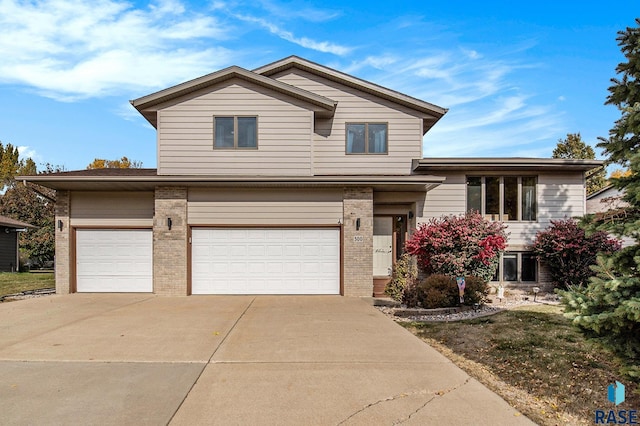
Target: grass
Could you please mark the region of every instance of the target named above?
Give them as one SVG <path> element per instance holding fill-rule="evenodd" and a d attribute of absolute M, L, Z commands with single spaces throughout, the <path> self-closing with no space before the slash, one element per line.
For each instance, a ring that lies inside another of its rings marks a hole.
<path fill-rule="evenodd" d="M 0 296 L 22 292 L 22 291 L 33 290 L 55 287 L 54 274 L 53 272 L 34 273 L 7 273 L 0 273 Z"/>
<path fill-rule="evenodd" d="M 568 424 L 594 424 L 595 409 L 636 410 L 640 407 L 639 387 L 619 375 L 621 364 L 613 355 L 592 341 L 585 339 L 575 327 L 563 316 L 561 307 L 541 304 L 526 306 L 489 316 L 466 321 L 442 323 L 400 323 L 441 352 L 472 376 L 500 395 L 513 406 L 538 424 L 545 425 Z M 624 382 L 627 387 L 626 401 L 616 408 L 607 399 L 607 386 L 616 380 Z"/>

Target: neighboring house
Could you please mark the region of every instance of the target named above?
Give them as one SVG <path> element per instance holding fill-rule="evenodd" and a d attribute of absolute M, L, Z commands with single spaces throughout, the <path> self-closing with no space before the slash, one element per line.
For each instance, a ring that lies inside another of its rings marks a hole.
<path fill-rule="evenodd" d="M 33 228 L 33 226 L 27 223 L 12 219 L 5 216 L 0 216 L 0 272 L 17 272 L 19 269 L 19 233 L 24 231 L 28 228 Z"/>
<path fill-rule="evenodd" d="M 611 185 L 609 185 L 592 194 L 588 195 L 586 201 L 586 210 L 587 214 L 609 213 L 614 215 L 622 209 L 629 206 L 627 202 L 622 200 L 624 193 Z M 631 246 L 637 244 L 636 240 L 630 237 L 624 237 L 620 239 L 623 247 Z"/>
<path fill-rule="evenodd" d="M 551 219 L 585 214 L 585 171 L 601 165 L 600 161 L 505 158 L 422 159 L 423 136 L 446 113 L 445 109 L 300 58 L 289 57 L 252 71 L 233 66 L 130 102 L 157 130 L 158 169 L 86 170 L 20 178 L 56 189 L 56 284 L 58 293 L 128 291 L 175 295 L 206 294 L 342 294 L 348 296 L 370 296 L 381 291 L 410 232 L 431 217 L 477 209 L 490 218 L 507 222 L 511 236 L 497 280 L 515 285 L 545 282 L 527 246 L 537 231 L 546 227 Z"/>

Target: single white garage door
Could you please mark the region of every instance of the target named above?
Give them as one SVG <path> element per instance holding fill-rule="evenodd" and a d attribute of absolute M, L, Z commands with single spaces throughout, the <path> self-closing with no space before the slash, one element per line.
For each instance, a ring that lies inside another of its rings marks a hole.
<path fill-rule="evenodd" d="M 152 292 L 153 288 L 152 279 L 153 268 L 152 263 L 152 230 L 145 230 L 79 229 L 76 233 L 76 258 L 77 292 Z"/>
<path fill-rule="evenodd" d="M 333 228 L 194 228 L 192 232 L 192 294 L 340 294 L 340 230 Z"/>

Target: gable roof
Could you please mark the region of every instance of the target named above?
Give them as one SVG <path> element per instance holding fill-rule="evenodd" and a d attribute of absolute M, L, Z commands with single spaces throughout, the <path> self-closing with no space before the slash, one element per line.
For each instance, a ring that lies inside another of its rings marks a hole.
<path fill-rule="evenodd" d="M 157 112 L 153 107 L 165 102 L 217 84 L 233 78 L 238 78 L 279 92 L 307 102 L 314 106 L 314 112 L 320 116 L 329 117 L 333 116 L 337 102 L 325 97 L 247 70 L 237 66 L 232 66 L 222 70 L 212 73 L 130 101 L 133 106 L 155 127 L 157 127 Z"/>
<path fill-rule="evenodd" d="M 339 71 L 293 55 L 275 62 L 266 65 L 253 70 L 254 73 L 260 74 L 268 77 L 290 68 L 297 68 L 362 91 L 396 103 L 425 114 L 423 128 L 423 132 L 428 131 L 449 110 L 424 101 L 376 84 Z"/>

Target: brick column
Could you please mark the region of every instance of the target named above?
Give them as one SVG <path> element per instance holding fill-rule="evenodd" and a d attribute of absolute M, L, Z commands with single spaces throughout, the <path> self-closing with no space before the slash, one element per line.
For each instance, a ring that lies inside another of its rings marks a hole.
<path fill-rule="evenodd" d="M 153 224 L 153 273 L 154 293 L 161 295 L 187 295 L 187 281 L 188 261 L 187 250 L 188 244 L 187 207 L 187 187 L 155 187 L 155 212 Z M 169 217 L 171 221 L 171 228 L 169 231 L 168 221 Z"/>
<path fill-rule="evenodd" d="M 343 216 L 344 220 L 343 233 L 343 251 L 344 255 L 343 264 L 344 296 L 372 296 L 373 292 L 373 189 L 369 187 L 360 188 L 345 188 L 343 194 Z M 357 229 L 357 222 L 359 218 L 359 229 Z"/>
<path fill-rule="evenodd" d="M 68 294 L 71 290 L 71 273 L 72 269 L 70 252 L 71 254 L 70 239 L 71 232 L 70 225 L 70 192 L 58 190 L 56 193 L 55 216 L 54 227 L 55 225 L 55 282 L 57 294 Z M 62 229 L 59 228 L 59 220 L 62 224 Z"/>

